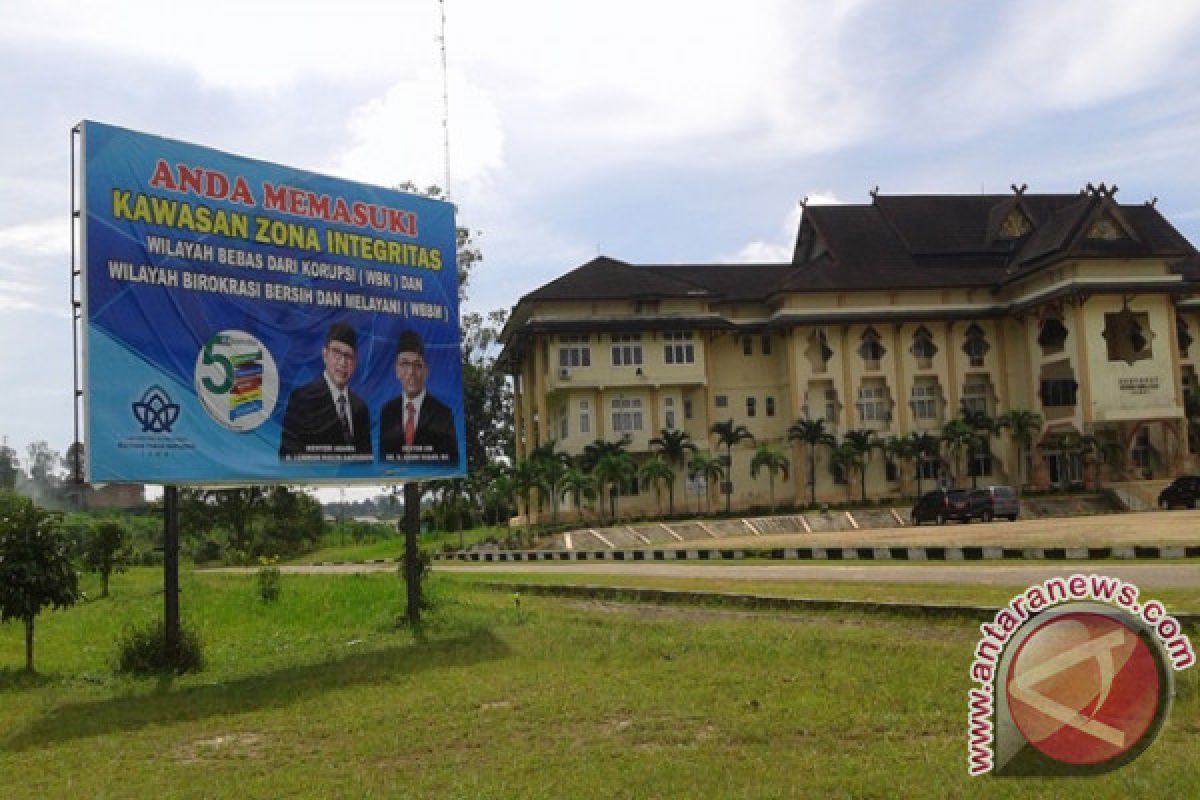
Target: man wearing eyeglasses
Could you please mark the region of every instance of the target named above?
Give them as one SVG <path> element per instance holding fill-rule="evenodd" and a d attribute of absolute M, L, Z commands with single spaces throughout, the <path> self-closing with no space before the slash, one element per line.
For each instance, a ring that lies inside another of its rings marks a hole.
<path fill-rule="evenodd" d="M 279 454 L 281 459 L 309 461 L 370 461 L 372 456 L 370 416 L 366 403 L 347 387 L 357 365 L 357 334 L 347 322 L 337 322 L 329 327 L 322 350 L 323 372 L 312 381 L 293 390 L 289 396 L 284 418 Z"/>
<path fill-rule="evenodd" d="M 406 330 L 398 337 L 395 362 L 395 371 L 403 390 L 401 394 L 384 405 L 381 414 L 380 439 L 380 452 L 382 460 L 439 465 L 452 465 L 458 463 L 458 446 L 453 413 L 448 406 L 428 393 L 426 385 L 428 371 L 423 340 L 415 331 Z"/>

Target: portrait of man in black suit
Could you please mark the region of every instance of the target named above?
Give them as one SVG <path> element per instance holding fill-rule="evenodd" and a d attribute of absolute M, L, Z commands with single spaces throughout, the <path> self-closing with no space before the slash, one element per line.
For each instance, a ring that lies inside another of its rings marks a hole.
<path fill-rule="evenodd" d="M 404 331 L 398 338 L 395 361 L 395 371 L 403 390 L 401 394 L 384 405 L 381 413 L 380 436 L 380 456 L 385 461 L 446 465 L 458 464 L 458 447 L 454 418 L 450 407 L 427 392 L 426 385 L 428 371 L 423 340 L 415 331 Z"/>
<path fill-rule="evenodd" d="M 357 334 L 347 322 L 337 322 L 329 327 L 322 350 L 324 371 L 313 380 L 293 390 L 289 396 L 285 413 L 279 453 L 282 460 L 327 461 L 369 461 L 372 457 L 371 429 L 370 416 L 366 403 L 347 387 L 357 365 Z"/>

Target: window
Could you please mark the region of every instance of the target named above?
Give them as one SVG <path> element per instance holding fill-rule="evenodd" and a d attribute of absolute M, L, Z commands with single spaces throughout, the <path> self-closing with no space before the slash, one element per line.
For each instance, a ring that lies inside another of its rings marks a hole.
<path fill-rule="evenodd" d="M 963 349 L 964 353 L 968 356 L 970 367 L 984 367 L 984 359 L 989 348 L 983 331 L 977 324 L 973 324 L 967 329 Z"/>
<path fill-rule="evenodd" d="M 612 400 L 612 428 L 615 433 L 633 433 L 643 431 L 642 402 L 640 398 L 617 397 Z"/>
<path fill-rule="evenodd" d="M 613 334 L 611 338 L 612 344 L 611 353 L 613 366 L 634 366 L 643 364 L 641 340 L 641 334 Z"/>
<path fill-rule="evenodd" d="M 1076 402 L 1076 393 L 1078 385 L 1073 379 L 1045 379 L 1041 381 L 1040 395 L 1044 407 L 1059 407 L 1074 406 Z"/>
<path fill-rule="evenodd" d="M 765 398 L 765 413 L 767 417 L 775 417 L 775 399 L 772 395 Z"/>
<path fill-rule="evenodd" d="M 935 457 L 924 457 L 920 459 L 919 468 L 919 473 L 922 480 L 937 480 L 940 475 L 940 460 Z"/>
<path fill-rule="evenodd" d="M 1152 342 L 1154 335 L 1149 326 L 1148 313 L 1134 312 L 1127 307 L 1118 313 L 1105 313 L 1105 325 L 1102 335 L 1107 344 L 1108 361 L 1121 361 L 1132 364 L 1136 361 L 1152 358 Z"/>
<path fill-rule="evenodd" d="M 886 422 L 889 418 L 889 403 L 886 386 L 877 384 L 865 384 L 859 388 L 858 397 L 858 404 L 860 419 L 864 422 Z"/>
<path fill-rule="evenodd" d="M 940 397 L 939 385 L 934 381 L 921 381 L 913 385 L 911 392 L 911 403 L 914 419 L 931 420 L 940 418 L 938 410 Z"/>
<path fill-rule="evenodd" d="M 684 419 L 693 419 L 693 410 L 692 401 L 689 397 L 683 400 Z"/>
<path fill-rule="evenodd" d="M 832 424 L 836 424 L 838 417 L 838 403 L 836 389 L 826 389 L 824 395 L 824 414 L 823 419 Z"/>
<path fill-rule="evenodd" d="M 821 373 L 826 371 L 828 363 L 834 353 L 828 345 L 824 329 L 817 329 L 810 335 L 805 353 L 807 358 L 812 366 L 814 372 Z"/>
<path fill-rule="evenodd" d="M 579 411 L 579 432 L 582 434 L 590 433 L 590 408 L 588 400 L 580 400 L 578 405 Z"/>
<path fill-rule="evenodd" d="M 1182 316 L 1177 316 L 1177 342 L 1181 358 L 1188 358 L 1189 349 L 1194 339 L 1190 334 L 1189 327 Z"/>
<path fill-rule="evenodd" d="M 728 399 L 726 395 L 716 395 L 714 399 L 714 404 L 716 408 L 726 408 L 728 405 Z"/>
<path fill-rule="evenodd" d="M 676 419 L 674 407 L 674 397 L 667 397 L 663 399 L 664 413 L 664 427 L 672 430 L 676 428 L 675 421 Z"/>
<path fill-rule="evenodd" d="M 589 337 L 585 335 L 561 335 L 559 339 L 558 363 L 560 368 L 583 367 L 590 366 L 590 352 Z"/>
<path fill-rule="evenodd" d="M 753 341 L 752 337 L 747 336 L 742 339 L 743 347 L 743 351 L 744 355 L 749 356 L 753 354 Z"/>
<path fill-rule="evenodd" d="M 1042 321 L 1037 341 L 1045 353 L 1058 352 L 1062 350 L 1068 334 L 1067 330 L 1061 320 L 1055 317 L 1051 317 Z"/>
<path fill-rule="evenodd" d="M 927 369 L 932 366 L 932 360 L 937 351 L 932 335 L 925 327 L 921 325 L 914 334 L 911 352 L 916 359 L 918 368 Z"/>
<path fill-rule="evenodd" d="M 879 370 L 880 362 L 886 351 L 877 332 L 872 328 L 868 328 L 863 334 L 860 347 L 858 351 L 860 356 L 864 361 L 865 368 L 869 370 Z"/>
<path fill-rule="evenodd" d="M 990 408 L 989 399 L 991 392 L 990 382 L 986 376 L 968 376 L 964 385 L 961 401 L 963 409 L 969 412 L 990 415 Z"/>
<path fill-rule="evenodd" d="M 564 440 L 568 438 L 568 417 L 567 410 L 565 407 L 559 417 L 559 439 Z"/>
<path fill-rule="evenodd" d="M 746 397 L 746 413 L 748 417 L 756 417 L 756 399 L 753 397 Z"/>
<path fill-rule="evenodd" d="M 666 364 L 693 364 L 695 359 L 693 336 L 691 331 L 670 331 L 663 334 L 664 342 L 664 360 Z"/>
<path fill-rule="evenodd" d="M 768 335 L 764 335 L 761 342 L 762 352 L 763 355 L 771 355 L 771 337 Z"/>
<path fill-rule="evenodd" d="M 885 462 L 885 480 L 889 482 L 898 482 L 900 479 L 900 473 L 897 463 L 891 459 L 887 459 Z"/>
<path fill-rule="evenodd" d="M 969 466 L 969 475 L 978 477 L 989 476 L 992 474 L 992 456 L 990 452 L 985 449 L 980 451 L 972 453 L 971 462 Z"/>

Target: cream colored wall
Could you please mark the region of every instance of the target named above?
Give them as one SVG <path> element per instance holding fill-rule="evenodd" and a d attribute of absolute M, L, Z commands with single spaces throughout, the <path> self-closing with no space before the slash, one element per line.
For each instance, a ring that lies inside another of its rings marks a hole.
<path fill-rule="evenodd" d="M 1169 297 L 1160 295 L 1135 297 L 1129 304 L 1130 311 L 1148 314 L 1149 326 L 1154 335 L 1151 344 L 1152 358 L 1132 362 L 1108 360 L 1107 344 L 1102 335 L 1105 324 L 1105 314 L 1120 312 L 1123 306 L 1121 296 L 1094 296 L 1083 305 L 1090 393 L 1090 417 L 1097 422 L 1104 422 L 1146 418 L 1183 416 L 1183 410 L 1177 395 L 1177 369 L 1173 366 L 1172 343 L 1175 337 Z M 1144 387 L 1145 391 L 1133 391 L 1121 388 L 1122 384 L 1137 383 Z"/>
<path fill-rule="evenodd" d="M 565 403 L 570 410 L 567 438 L 561 448 L 575 454 L 596 438 L 613 439 L 611 398 L 623 394 L 642 398 L 643 429 L 630 445 L 639 460 L 649 455 L 649 441 L 664 424 L 664 399 L 674 399 L 677 427 L 687 431 L 702 450 L 721 454 L 708 430 L 715 423 L 730 419 L 747 426 L 759 442 L 777 443 L 791 458 L 791 480 L 776 480 L 776 503 L 808 501 L 807 449 L 786 441 L 787 426 L 804 415 L 806 393 L 814 381 L 828 381 L 837 392 L 842 411 L 829 427 L 838 434 L 864 426 L 856 406 L 858 389 L 865 377 L 883 377 L 891 395 L 892 420 L 874 427 L 880 439 L 921 429 L 935 433 L 958 411 L 963 385 L 970 375 L 987 374 L 992 384 L 991 410 L 995 416 L 1014 409 L 1038 411 L 1051 423 L 1069 423 L 1086 432 L 1092 422 L 1157 414 L 1180 416 L 1177 360 L 1172 357 L 1175 334 L 1168 295 L 1141 295 L 1130 301 L 1134 311 L 1146 311 L 1154 334 L 1153 359 L 1128 364 L 1109 362 L 1102 333 L 1104 313 L 1120 310 L 1120 297 L 1096 294 L 1082 303 L 1064 302 L 1062 315 L 1069 334 L 1063 352 L 1044 356 L 1038 343 L 1038 308 L 998 320 L 966 316 L 957 320 L 874 324 L 886 351 L 878 370 L 867 370 L 857 352 L 866 324 L 824 325 L 833 355 L 825 372 L 816 372 L 806 355 L 810 335 L 818 326 L 802 325 L 772 335 L 772 355 L 761 354 L 761 334 L 753 334 L 753 355 L 744 356 L 741 334 L 696 330 L 692 342 L 696 355 L 694 365 L 666 365 L 661 333 L 642 331 L 642 376 L 632 367 L 612 367 L 609 334 L 591 334 L 591 368 L 573 368 L 568 379 L 558 376 L 558 337 L 538 337 L 522 370 L 523 384 L 516 406 L 523 419 L 518 428 L 533 431 L 532 413 L 538 411 L 540 442 L 557 435 L 555 410 Z M 965 304 L 983 307 L 1048 290 L 1074 280 L 1125 280 L 1134 269 L 1125 263 L 1085 262 L 1057 267 L 998 294 L 986 290 L 832 293 L 785 298 L 776 313 L 879 308 L 883 321 L 889 308 L 943 308 Z M 1067 364 L 1081 385 L 1076 407 L 1063 411 L 1044 410 L 1037 394 L 1043 367 L 1059 362 Z M 768 478 L 749 478 L 753 447 L 746 443 L 733 451 L 734 506 L 768 504 Z M 937 377 L 943 401 L 941 418 L 924 424 L 913 419 L 910 401 L 915 378 Z M 575 319 L 631 314 L 627 302 L 543 304 L 536 311 Z M 828 468 L 828 450 L 820 449 L 816 473 L 818 501 L 838 502 L 859 496 L 859 486 L 834 484 Z M 869 496 L 914 491 L 910 465 L 905 467 L 905 485 L 885 482 L 883 458 L 875 452 L 867 474 Z M 993 441 L 997 481 L 1017 481 L 1016 449 L 1007 436 Z M 962 347 L 966 330 L 973 320 L 983 329 L 989 348 L 982 367 L 971 367 Z M 910 351 L 914 333 L 922 323 L 932 333 L 937 351 L 929 368 L 921 368 Z M 1196 340 L 1184 364 L 1200 365 L 1200 309 L 1181 312 Z M 724 316 L 742 321 L 767 318 L 766 308 L 751 304 L 719 308 Z M 1141 395 L 1119 390 L 1120 377 L 1157 377 L 1159 388 Z M 653 493 L 621 499 L 623 512 L 654 511 Z M 698 302 L 662 302 L 659 315 L 702 311 Z M 578 399 L 589 399 L 592 431 L 578 432 Z M 765 397 L 775 397 L 776 417 L 766 417 Z M 757 416 L 746 417 L 746 397 L 757 400 Z M 824 397 L 813 398 L 812 417 L 823 413 Z M 1157 261 L 1137 274 L 1166 274 Z M 676 505 L 684 505 L 683 474 L 676 487 Z M 684 400 L 692 400 L 692 419 L 685 419 Z M 715 407 L 718 395 L 728 399 L 725 408 Z M 713 488 L 713 508 L 724 504 Z"/>

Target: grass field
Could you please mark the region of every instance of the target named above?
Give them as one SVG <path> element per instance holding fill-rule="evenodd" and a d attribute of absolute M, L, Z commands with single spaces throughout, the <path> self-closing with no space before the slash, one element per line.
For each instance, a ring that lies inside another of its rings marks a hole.
<path fill-rule="evenodd" d="M 463 576 L 436 576 L 431 588 L 436 604 L 420 637 L 394 623 L 402 611 L 402 587 L 395 575 L 284 575 L 282 601 L 266 607 L 256 597 L 252 576 L 186 573 L 182 597 L 185 619 L 201 632 L 209 661 L 206 672 L 172 680 L 115 676 L 115 640 L 124 626 L 158 616 L 160 572 L 136 570 L 114 577 L 112 597 L 39 618 L 38 676 L 24 676 L 20 626 L 0 626 L 0 797 L 427 797 L 431 798 L 1112 797 L 1194 796 L 1199 707 L 1195 670 L 1181 673 L 1175 710 L 1160 740 L 1133 765 L 1100 778 L 1071 781 L 969 779 L 965 767 L 967 669 L 978 633 L 971 624 L 843 614 L 745 615 L 714 609 L 660 609 L 523 597 L 482 589 Z"/>

